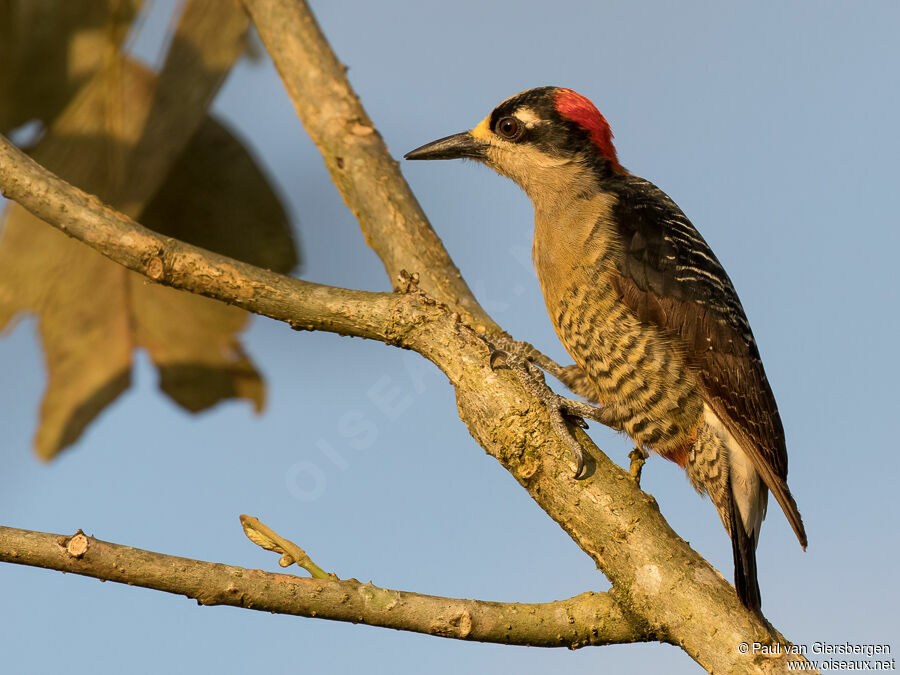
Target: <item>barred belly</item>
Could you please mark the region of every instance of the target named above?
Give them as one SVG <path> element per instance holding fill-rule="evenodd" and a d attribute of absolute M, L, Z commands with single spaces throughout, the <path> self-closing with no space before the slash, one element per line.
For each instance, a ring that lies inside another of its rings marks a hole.
<path fill-rule="evenodd" d="M 556 330 L 565 347 L 595 385 L 602 405 L 613 407 L 624 431 L 640 446 L 654 450 L 684 466 L 703 420 L 703 401 L 694 384 L 694 379 L 677 350 L 672 347 L 656 327 L 638 322 L 610 286 L 595 279 L 594 283 L 573 282 L 563 294 L 553 316 Z"/>

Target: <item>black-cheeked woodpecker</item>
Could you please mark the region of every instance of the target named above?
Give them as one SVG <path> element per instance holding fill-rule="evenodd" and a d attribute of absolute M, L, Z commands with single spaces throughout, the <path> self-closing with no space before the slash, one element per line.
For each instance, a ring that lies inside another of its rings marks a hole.
<path fill-rule="evenodd" d="M 608 122 L 588 99 L 566 88 L 542 87 L 520 93 L 502 102 L 474 129 L 429 143 L 405 155 L 407 159 L 471 158 L 483 162 L 520 185 L 535 205 L 533 258 L 548 311 L 559 338 L 594 387 L 589 398 L 601 406 L 601 422 L 627 433 L 638 447 L 653 450 L 684 468 L 693 487 L 709 495 L 732 541 L 736 589 L 743 604 L 759 614 L 761 605 L 754 554 L 771 490 L 805 549 L 807 541 L 800 514 L 787 485 L 787 457 L 783 427 L 752 332 L 734 287 L 718 259 L 678 206 L 653 184 L 626 171 L 618 161 Z"/>

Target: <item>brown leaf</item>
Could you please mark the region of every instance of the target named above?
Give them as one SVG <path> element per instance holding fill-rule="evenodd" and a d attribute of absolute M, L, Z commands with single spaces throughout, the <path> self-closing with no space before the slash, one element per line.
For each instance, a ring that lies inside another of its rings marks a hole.
<path fill-rule="evenodd" d="M 187 146 L 167 178 L 166 182 L 142 215 L 142 223 L 154 230 L 261 267 L 287 273 L 297 265 L 298 258 L 287 216 L 280 202 L 252 157 L 229 131 L 213 118 L 207 118 Z M 240 346 L 222 338 L 229 335 L 224 309 L 230 311 L 234 333 L 243 326 L 244 312 L 160 286 L 146 286 L 135 302 L 139 342 L 147 348 L 160 370 L 160 387 L 188 410 L 200 410 L 212 405 L 225 396 L 249 398 L 262 405 L 263 388 L 251 364 L 240 351 Z M 228 369 L 210 362 L 210 355 L 233 352 L 240 355 Z M 187 310 L 179 317 L 171 317 L 172 297 L 182 297 L 180 308 Z"/>
<path fill-rule="evenodd" d="M 182 239 L 198 246 L 265 268 L 284 273 L 291 271 L 299 262 L 288 219 L 281 202 L 254 159 L 235 135 L 214 117 L 208 117 L 194 135 L 167 177 L 166 182 L 142 214 L 141 223 L 158 232 Z"/>
<path fill-rule="evenodd" d="M 5 213 L 5 225 L 0 242 L 0 328 L 21 311 L 37 313 L 46 356 L 49 381 L 35 444 L 39 456 L 49 459 L 76 440 L 87 424 L 129 384 L 132 350 L 144 346 L 160 369 L 160 387 L 181 405 L 192 411 L 202 410 L 229 396 L 251 399 L 258 411 L 263 406 L 263 383 L 235 337 L 246 321 L 246 313 L 201 297 L 152 284 L 54 230 L 15 205 Z M 221 125 L 210 119 L 203 123 L 175 163 L 164 186 L 145 211 L 154 225 L 179 238 L 181 227 L 194 242 L 285 270 L 296 261 L 285 213 L 252 158 Z M 134 63 L 123 62 L 100 73 L 73 101 L 34 151 L 35 158 L 55 172 L 136 216 L 142 205 L 122 198 L 136 193 L 126 185 L 135 156 L 133 150 L 142 135 L 157 83 L 152 73 Z M 261 208 L 250 212 L 242 200 Z"/>
<path fill-rule="evenodd" d="M 227 398 L 244 398 L 252 401 L 257 412 L 263 409 L 265 392 L 262 378 L 244 353 L 235 335 L 246 326 L 247 312 L 196 295 L 149 283 L 142 279 L 131 285 L 130 299 L 135 345 L 145 347 L 159 370 L 161 389 L 183 407 L 192 412 L 204 410 Z"/>
<path fill-rule="evenodd" d="M 20 311 L 39 313 L 39 329 L 47 362 L 48 382 L 34 447 L 42 458 L 50 458 L 78 438 L 87 424 L 129 384 L 132 351 L 135 345 L 129 307 L 130 286 L 140 282 L 134 274 L 112 264 L 97 253 L 59 233 L 17 205 L 11 205 L 4 213 L 3 237 L 0 241 L 0 329 Z M 127 67 L 132 76 L 120 78 L 118 70 L 108 69 L 103 77 L 95 78 L 59 118 L 52 131 L 35 149 L 35 157 L 51 170 L 110 201 L 128 145 L 136 139 L 139 126 L 146 113 L 130 119 L 128 114 L 148 107 L 155 79 L 146 69 Z M 107 117 L 106 95 L 114 85 L 125 102 L 118 116 Z"/>
<path fill-rule="evenodd" d="M 72 96 L 102 64 L 116 53 L 141 5 L 143 0 L 0 0 L 0 86 L 0 132 L 5 133 L 35 118 L 49 124 L 63 108 Z"/>
<path fill-rule="evenodd" d="M 128 272 L 48 226 L 17 205 L 5 212 L 5 225 L 0 249 L 0 329 L 16 314 L 23 311 L 39 313 L 39 329 L 43 344 L 48 375 L 47 390 L 41 407 L 40 426 L 34 442 L 38 455 L 48 459 L 77 439 L 91 419 L 129 385 L 133 344 L 128 305 Z"/>
<path fill-rule="evenodd" d="M 131 150 L 135 158 L 129 165 L 130 177 L 122 186 L 121 201 L 123 205 L 139 204 L 142 209 L 160 189 L 176 160 L 204 121 L 208 107 L 245 46 L 249 20 L 241 5 L 233 0 L 187 0 L 164 63 L 158 77 L 159 85 L 139 137 Z"/>

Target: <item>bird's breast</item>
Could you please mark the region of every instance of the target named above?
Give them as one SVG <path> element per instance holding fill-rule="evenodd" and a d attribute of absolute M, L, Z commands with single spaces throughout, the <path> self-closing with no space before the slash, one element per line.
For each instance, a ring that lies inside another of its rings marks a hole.
<path fill-rule="evenodd" d="M 623 428 L 638 444 L 654 449 L 676 461 L 684 458 L 687 443 L 701 420 L 703 403 L 694 384 L 694 378 L 680 353 L 656 327 L 639 321 L 621 299 L 614 282 L 615 275 L 619 274 L 616 256 L 621 255 L 607 210 L 594 206 L 589 216 L 575 222 L 571 218 L 545 219 L 537 216 L 533 256 L 548 311 L 558 336 L 575 361 L 586 373 L 597 389 L 602 404 L 615 406 L 623 420 Z"/>

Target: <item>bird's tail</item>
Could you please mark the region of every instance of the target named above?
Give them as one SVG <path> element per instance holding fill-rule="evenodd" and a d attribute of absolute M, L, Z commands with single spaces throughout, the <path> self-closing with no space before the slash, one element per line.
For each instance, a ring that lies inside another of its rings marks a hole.
<path fill-rule="evenodd" d="M 732 504 L 729 510 L 730 528 L 734 562 L 734 584 L 739 598 L 743 605 L 755 613 L 761 616 L 761 597 L 757 577 L 756 552 L 756 540 L 754 536 L 747 533 L 738 509 L 732 496 Z"/>

